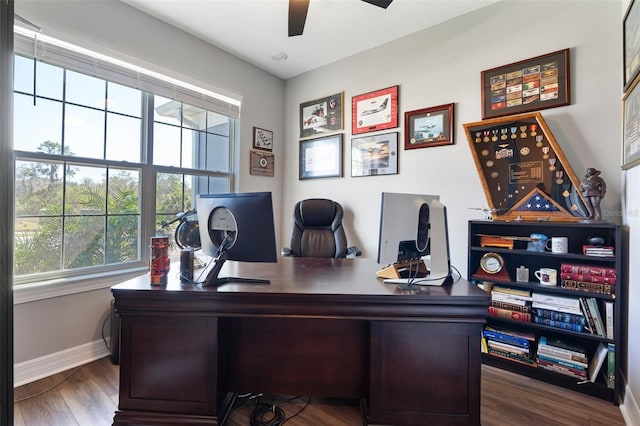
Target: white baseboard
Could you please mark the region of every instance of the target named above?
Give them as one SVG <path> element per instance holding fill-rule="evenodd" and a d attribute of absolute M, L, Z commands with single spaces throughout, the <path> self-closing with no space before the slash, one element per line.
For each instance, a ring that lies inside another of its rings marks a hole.
<path fill-rule="evenodd" d="M 624 402 L 620 407 L 621 413 L 625 421 L 626 425 L 631 426 L 640 426 L 640 407 L 637 401 L 627 384 L 625 391 Z"/>
<path fill-rule="evenodd" d="M 70 369 L 91 362 L 109 355 L 110 351 L 106 346 L 104 340 L 99 340 L 34 359 L 19 363 L 14 365 L 14 388 Z"/>

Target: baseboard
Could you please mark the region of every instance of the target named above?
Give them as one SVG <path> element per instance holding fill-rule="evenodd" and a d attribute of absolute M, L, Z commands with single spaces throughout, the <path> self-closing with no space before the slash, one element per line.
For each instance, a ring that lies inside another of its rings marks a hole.
<path fill-rule="evenodd" d="M 96 360 L 111 354 L 103 339 L 99 340 L 34 359 L 19 363 L 14 365 L 14 388 L 70 369 Z"/>
<path fill-rule="evenodd" d="M 632 393 L 628 385 L 627 385 L 625 390 L 624 403 L 620 406 L 620 410 L 623 417 L 627 426 L 640 426 L 640 407 L 638 404 L 637 400 Z"/>

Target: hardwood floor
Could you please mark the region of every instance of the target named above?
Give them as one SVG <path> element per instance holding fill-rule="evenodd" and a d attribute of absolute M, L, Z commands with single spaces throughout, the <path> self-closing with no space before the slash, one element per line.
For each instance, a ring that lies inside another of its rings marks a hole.
<path fill-rule="evenodd" d="M 482 366 L 482 425 L 487 426 L 497 426 L 521 424 L 533 424 L 567 426 L 602 425 L 613 426 L 625 424 L 619 409 L 611 403 L 487 366 Z M 110 425 L 118 403 L 118 366 L 112 365 L 108 357 L 83 366 L 16 388 L 14 410 L 15 426 L 95 426 Z M 359 406 L 353 402 L 340 400 L 311 398 L 309 405 L 305 396 L 288 402 L 280 398 L 275 400 L 275 404 L 284 410 L 287 416 L 291 416 L 303 408 L 299 415 L 286 422 L 288 426 L 326 425 L 331 426 L 361 425 Z M 232 412 L 226 425 L 233 426 L 248 425 L 254 403 L 250 402 Z"/>

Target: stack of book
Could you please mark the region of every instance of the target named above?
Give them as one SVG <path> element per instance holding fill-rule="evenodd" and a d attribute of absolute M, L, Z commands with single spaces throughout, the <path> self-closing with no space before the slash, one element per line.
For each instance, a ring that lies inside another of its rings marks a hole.
<path fill-rule="evenodd" d="M 537 357 L 537 363 L 538 367 L 555 372 L 581 380 L 588 380 L 588 360 L 584 348 L 566 342 L 559 339 L 549 338 L 542 336 L 538 340 Z"/>
<path fill-rule="evenodd" d="M 502 327 L 495 327 L 487 325 L 483 331 L 483 348 L 485 352 L 497 357 L 504 358 L 527 365 L 536 366 L 534 345 L 535 337 L 533 333 L 524 332 Z"/>
<path fill-rule="evenodd" d="M 560 273 L 561 283 L 561 287 L 566 288 L 610 295 L 615 293 L 616 273 L 615 269 L 607 267 L 585 265 L 581 265 L 562 263 Z"/>
<path fill-rule="evenodd" d="M 583 254 L 590 256 L 603 257 L 614 257 L 614 247 L 610 246 L 583 245 Z"/>
<path fill-rule="evenodd" d="M 532 295 L 532 303 L 533 313 L 532 322 L 552 327 L 578 332 L 584 332 L 587 320 L 584 316 L 579 298 L 566 297 L 543 293 L 534 292 Z"/>
<path fill-rule="evenodd" d="M 513 288 L 500 286 L 493 286 L 491 290 L 491 305 L 489 308 L 489 315 L 502 318 L 525 322 L 531 322 L 531 290 Z"/>
<path fill-rule="evenodd" d="M 599 336 L 613 338 L 613 306 L 612 302 L 608 302 L 606 305 L 607 312 L 611 307 L 611 316 L 608 324 L 605 325 L 596 299 L 591 297 L 587 298 L 581 297 L 579 300 L 585 317 L 586 323 L 585 329 L 591 333 L 599 335 Z"/>

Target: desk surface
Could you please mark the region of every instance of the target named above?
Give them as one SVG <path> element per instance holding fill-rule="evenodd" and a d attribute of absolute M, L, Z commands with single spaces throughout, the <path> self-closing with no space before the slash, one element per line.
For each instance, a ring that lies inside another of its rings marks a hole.
<path fill-rule="evenodd" d="M 141 298 L 154 299 L 155 309 L 180 310 L 180 300 L 190 304 L 190 309 L 200 309 L 219 313 L 245 311 L 252 304 L 251 313 L 264 314 L 319 316 L 368 317 L 372 318 L 390 315 L 397 317 L 438 316 L 438 309 L 445 308 L 448 316 L 455 315 L 456 307 L 460 309 L 460 315 L 469 320 L 469 315 L 474 316 L 480 321 L 484 321 L 489 295 L 462 278 L 453 283 L 442 286 L 421 286 L 419 292 L 401 290 L 394 284 L 384 284 L 382 280 L 374 275 L 381 267 L 372 259 L 330 259 L 280 258 L 277 263 L 249 263 L 227 262 L 220 276 L 237 276 L 247 278 L 266 278 L 271 280 L 271 284 L 241 284 L 231 283 L 216 287 L 180 283 L 177 277 L 177 266 L 173 265 L 167 286 L 151 286 L 147 273 L 111 288 L 115 296 L 125 291 L 130 299 L 138 291 Z M 127 302 L 118 304 L 118 310 L 121 314 L 127 311 Z M 316 305 L 321 306 L 321 311 L 313 311 Z"/>

